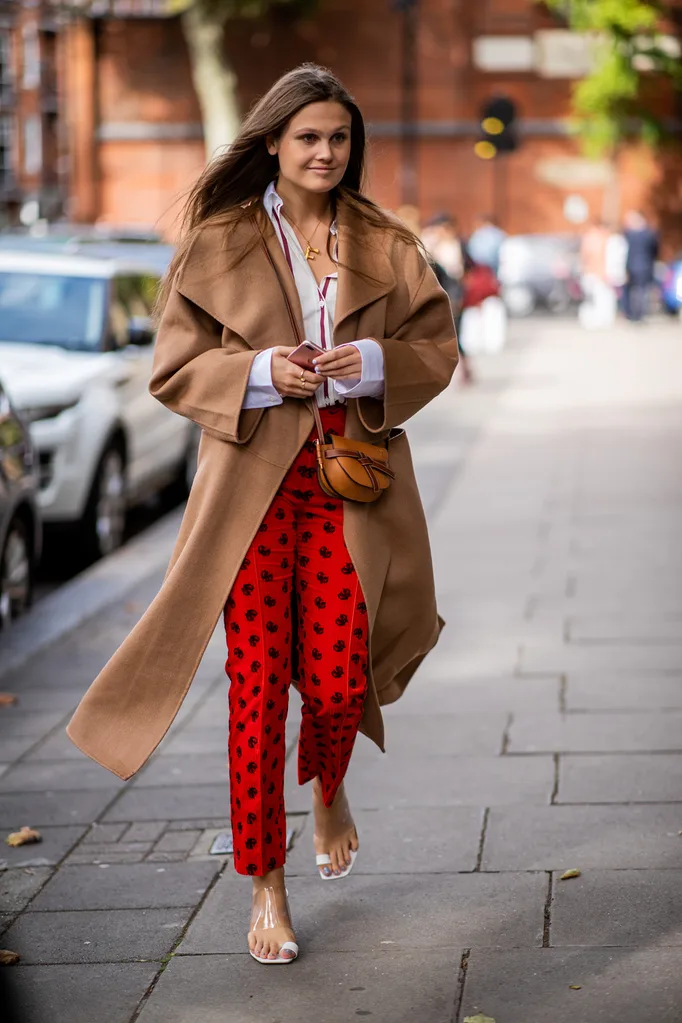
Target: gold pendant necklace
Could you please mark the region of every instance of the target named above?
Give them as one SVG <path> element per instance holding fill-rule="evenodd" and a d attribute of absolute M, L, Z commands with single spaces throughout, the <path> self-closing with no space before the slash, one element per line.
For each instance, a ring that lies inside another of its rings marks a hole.
<path fill-rule="evenodd" d="M 287 218 L 295 229 L 296 229 L 306 242 L 306 248 L 304 254 L 306 260 L 310 261 L 314 261 L 316 255 L 320 255 L 320 250 L 312 246 L 311 242 L 322 222 L 322 218 L 320 218 L 314 230 L 309 238 L 307 238 L 301 229 L 293 220 L 290 215 Z"/>

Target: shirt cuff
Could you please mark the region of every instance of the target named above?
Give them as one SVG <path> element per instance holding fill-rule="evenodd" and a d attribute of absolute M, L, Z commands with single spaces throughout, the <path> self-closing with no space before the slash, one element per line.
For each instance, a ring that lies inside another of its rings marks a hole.
<path fill-rule="evenodd" d="M 376 398 L 384 397 L 384 356 L 382 347 L 374 339 L 363 339 L 351 343 L 360 351 L 362 359 L 361 379 L 355 383 L 345 380 L 334 380 L 334 387 L 338 394 L 345 398 L 371 397 Z"/>
<path fill-rule="evenodd" d="M 264 408 L 282 404 L 283 399 L 272 383 L 271 363 L 272 359 L 272 350 L 268 349 L 258 353 L 253 361 L 242 406 L 243 410 L 250 409 Z"/>

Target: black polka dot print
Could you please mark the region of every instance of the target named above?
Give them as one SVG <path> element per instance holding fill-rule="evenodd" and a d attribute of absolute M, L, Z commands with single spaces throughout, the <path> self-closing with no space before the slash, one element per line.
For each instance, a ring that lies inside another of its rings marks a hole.
<path fill-rule="evenodd" d="M 313 440 L 305 444 L 285 478 L 246 555 L 225 608 L 230 717 L 229 754 L 234 862 L 238 873 L 261 876 L 285 863 L 284 728 L 288 706 L 291 630 L 289 609 L 291 588 L 295 587 L 298 623 L 299 687 L 302 699 L 302 720 L 298 752 L 298 777 L 301 785 L 319 775 L 325 803 L 330 806 L 346 772 L 362 716 L 367 687 L 367 609 L 358 579 L 343 538 L 343 504 L 324 495 L 317 481 Z M 341 434 L 344 428 L 345 407 L 320 410 L 326 432 Z"/>

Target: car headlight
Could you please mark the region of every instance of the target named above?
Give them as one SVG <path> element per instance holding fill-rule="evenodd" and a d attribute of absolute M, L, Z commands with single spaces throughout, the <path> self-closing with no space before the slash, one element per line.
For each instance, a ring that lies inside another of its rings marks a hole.
<path fill-rule="evenodd" d="M 20 411 L 21 416 L 29 423 L 53 419 L 65 411 L 76 406 L 77 400 L 68 402 L 25 408 Z"/>

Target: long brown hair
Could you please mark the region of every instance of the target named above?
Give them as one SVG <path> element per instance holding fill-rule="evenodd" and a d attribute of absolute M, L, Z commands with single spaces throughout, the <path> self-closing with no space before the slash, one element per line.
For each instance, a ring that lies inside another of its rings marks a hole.
<path fill-rule="evenodd" d="M 157 301 L 157 317 L 161 314 L 168 298 L 172 282 L 198 232 L 209 223 L 233 226 L 254 213 L 253 200 L 260 200 L 270 182 L 277 177 L 279 165 L 277 156 L 268 153 L 266 137 L 280 138 L 291 119 L 303 108 L 312 103 L 332 101 L 344 106 L 351 115 L 350 156 L 343 178 L 330 195 L 333 205 L 340 198 L 372 226 L 390 230 L 412 245 L 418 241 L 407 227 L 388 218 L 384 212 L 363 193 L 367 144 L 364 121 L 358 105 L 337 77 L 327 69 L 308 62 L 282 76 L 254 106 L 245 119 L 238 135 L 226 151 L 209 163 L 190 192 L 183 210 L 181 241 L 162 284 Z"/>

